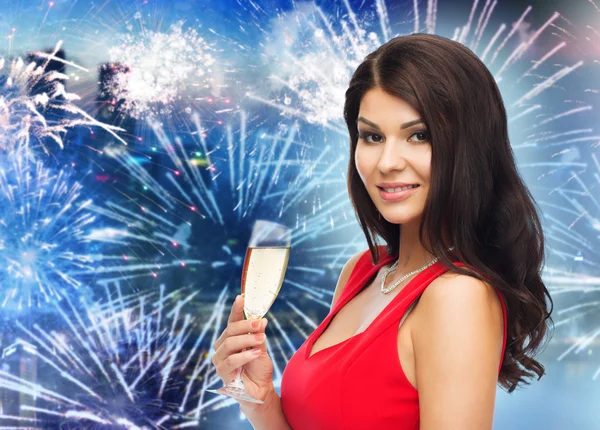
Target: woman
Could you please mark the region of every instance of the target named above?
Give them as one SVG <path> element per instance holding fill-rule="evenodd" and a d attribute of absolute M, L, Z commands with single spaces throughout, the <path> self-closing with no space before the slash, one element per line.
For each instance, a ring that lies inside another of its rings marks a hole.
<path fill-rule="evenodd" d="M 350 135 L 349 193 L 370 249 L 351 257 L 342 270 L 328 316 L 293 356 L 284 371 L 280 398 L 272 386 L 272 364 L 264 346 L 266 320 L 254 327 L 242 317 L 243 297 L 235 300 L 227 328 L 216 343 L 213 361 L 222 380 L 229 381 L 235 368 L 245 364 L 244 384 L 250 394 L 266 401 L 263 405 L 241 404 L 241 409 L 256 429 L 410 429 L 433 430 L 456 429 L 492 429 L 496 383 L 511 392 L 520 384 L 544 374 L 544 367 L 533 358 L 546 335 L 553 303 L 540 275 L 544 254 L 543 233 L 533 200 L 517 172 L 508 136 L 505 109 L 493 76 L 472 52 L 459 43 L 434 35 L 416 34 L 393 39 L 369 55 L 352 76 L 343 111 Z M 386 246 L 376 246 L 376 235 L 384 239 Z M 255 349 L 238 353 L 247 346 Z"/>

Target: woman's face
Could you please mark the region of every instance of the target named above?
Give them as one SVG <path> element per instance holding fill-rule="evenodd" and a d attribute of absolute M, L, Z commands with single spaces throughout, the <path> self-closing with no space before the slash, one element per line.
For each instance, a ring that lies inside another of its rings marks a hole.
<path fill-rule="evenodd" d="M 403 100 L 376 88 L 368 91 L 361 100 L 357 125 L 359 135 L 355 155 L 356 167 L 366 189 L 379 212 L 389 223 L 400 224 L 419 223 L 429 190 L 430 179 L 431 149 L 430 137 L 425 124 L 416 110 Z"/>

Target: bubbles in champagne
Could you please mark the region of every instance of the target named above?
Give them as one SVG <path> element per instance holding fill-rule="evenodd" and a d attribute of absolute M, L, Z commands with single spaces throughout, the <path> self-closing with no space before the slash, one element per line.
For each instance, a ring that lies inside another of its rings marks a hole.
<path fill-rule="evenodd" d="M 248 319 L 259 319 L 267 313 L 275 299 L 281 287 L 289 259 L 290 247 L 272 248 L 248 248 L 242 278 L 242 292 L 245 298 L 245 306 L 244 311 Z"/>

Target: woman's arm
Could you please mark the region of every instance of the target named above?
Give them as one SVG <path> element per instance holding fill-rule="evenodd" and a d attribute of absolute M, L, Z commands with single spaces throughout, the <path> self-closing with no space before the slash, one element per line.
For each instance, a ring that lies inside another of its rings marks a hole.
<path fill-rule="evenodd" d="M 412 331 L 417 384 L 420 407 L 420 430 L 492 430 L 495 398 L 503 336 L 503 318 L 500 300 L 493 287 L 473 277 L 455 274 L 445 274 L 433 281 L 424 292 L 418 305 L 419 315 Z"/>
<path fill-rule="evenodd" d="M 281 406 L 280 398 L 272 385 L 272 388 L 269 392 L 262 405 L 258 405 L 249 403 L 240 403 L 240 410 L 246 417 L 255 430 L 292 430 L 286 419 Z"/>

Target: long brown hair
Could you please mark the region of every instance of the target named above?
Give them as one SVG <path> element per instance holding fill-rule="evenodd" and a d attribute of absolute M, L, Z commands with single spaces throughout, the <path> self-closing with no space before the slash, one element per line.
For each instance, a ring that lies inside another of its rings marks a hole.
<path fill-rule="evenodd" d="M 377 236 L 383 237 L 388 255 L 397 255 L 399 251 L 400 226 L 379 218 L 377 210 L 358 174 L 355 164 L 355 152 L 358 138 L 357 119 L 362 98 L 369 89 L 379 88 L 391 95 L 401 98 L 421 114 L 429 132 L 432 147 L 431 184 L 419 230 L 419 236 L 423 245 L 451 271 L 476 277 L 493 285 L 501 292 L 507 306 L 507 344 L 498 382 L 509 392 L 536 375 L 541 378 L 545 372 L 544 366 L 533 358 L 543 341 L 551 321 L 553 302 L 541 278 L 541 272 L 544 262 L 544 236 L 534 200 L 518 173 L 508 136 L 506 112 L 500 92 L 491 73 L 475 54 L 460 43 L 438 36 L 426 34 L 413 34 L 392 39 L 365 58 L 353 75 L 346 96 L 344 114 L 350 136 L 350 159 L 348 167 L 348 188 L 357 217 L 367 239 L 373 262 L 379 262 Z M 474 272 L 453 265 L 451 261 L 459 261 L 473 268 Z M 446 248 L 454 244 L 457 250 L 450 255 Z"/>

